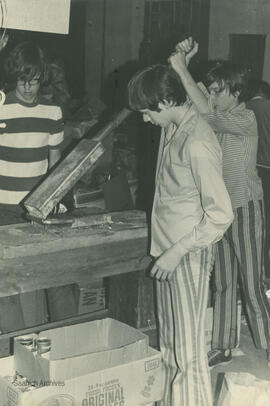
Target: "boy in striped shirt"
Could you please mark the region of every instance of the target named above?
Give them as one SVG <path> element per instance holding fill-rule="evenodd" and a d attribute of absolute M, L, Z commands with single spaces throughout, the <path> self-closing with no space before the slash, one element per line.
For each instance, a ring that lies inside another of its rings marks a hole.
<path fill-rule="evenodd" d="M 237 346 L 237 285 L 238 279 L 241 287 L 241 298 L 247 313 L 254 343 L 257 348 L 266 350 L 268 364 L 270 367 L 270 355 L 269 351 L 270 341 L 269 333 L 270 321 L 270 307 L 264 291 L 263 280 L 263 254 L 264 232 L 263 193 L 261 181 L 257 173 L 256 164 L 258 140 L 257 125 L 254 113 L 246 108 L 244 101 L 247 95 L 247 73 L 245 69 L 228 61 L 216 64 L 207 74 L 208 90 L 210 94 L 205 94 L 195 82 L 187 69 L 187 62 L 198 52 L 198 44 L 189 38 L 176 45 L 177 52 L 169 58 L 171 65 L 179 75 L 190 98 L 201 114 L 217 134 L 223 152 L 223 178 L 231 199 L 234 215 L 234 220 L 222 239 L 216 244 L 214 321 L 213 322 L 212 349 L 207 356 L 210 368 L 231 361 L 233 348 Z"/>
<path fill-rule="evenodd" d="M 45 78 L 46 73 L 44 56 L 40 49 L 30 43 L 21 43 L 14 49 L 6 60 L 5 69 L 7 73 L 8 84 L 14 89 L 7 94 L 5 103 L 0 110 L 0 120 L 6 123 L 6 128 L 0 128 L 0 209 L 23 213 L 22 203 L 24 199 L 40 182 L 48 170 L 60 159 L 60 145 L 63 140 L 63 126 L 61 108 L 50 104 L 39 96 L 39 90 Z"/>
<path fill-rule="evenodd" d="M 5 62 L 7 85 L 10 89 L 6 96 L 5 102 L 0 109 L 0 122 L 5 123 L 5 127 L 0 128 L 0 225 L 22 222 L 23 208 L 22 202 L 34 188 L 42 181 L 48 170 L 54 166 L 61 156 L 60 146 L 63 140 L 63 124 L 61 108 L 48 102 L 40 96 L 39 91 L 46 78 L 47 67 L 43 51 L 34 44 L 25 41 L 16 46 L 8 56 Z M 25 327 L 18 294 L 14 296 L 0 299 L 0 330 L 8 331 Z M 66 309 L 67 313 L 74 313 L 75 305 L 74 295 L 70 295 L 71 286 L 67 287 L 65 306 L 61 303 L 60 308 Z M 49 302 L 55 302 L 54 311 L 59 314 L 57 302 L 54 296 L 59 296 L 59 292 L 48 289 Z M 62 315 L 65 317 L 65 310 Z"/>

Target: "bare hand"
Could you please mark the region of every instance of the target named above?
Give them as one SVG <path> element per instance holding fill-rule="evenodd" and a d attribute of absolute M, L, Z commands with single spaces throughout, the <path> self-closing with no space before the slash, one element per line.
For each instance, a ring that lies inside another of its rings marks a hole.
<path fill-rule="evenodd" d="M 180 257 L 179 253 L 178 253 L 171 248 L 169 248 L 156 260 L 152 268 L 151 267 L 150 275 L 154 278 L 160 281 L 164 281 L 169 280 L 172 278 L 173 274 L 178 266 L 180 261 Z"/>
<path fill-rule="evenodd" d="M 188 65 L 190 61 L 195 54 L 197 54 L 199 48 L 199 44 L 195 41 L 194 41 L 192 37 L 190 37 L 180 42 L 176 45 L 176 52 L 181 52 L 185 54 L 186 60 L 186 65 Z"/>
<path fill-rule="evenodd" d="M 158 262 L 155 262 L 150 272 L 151 277 L 152 277 L 162 282 L 162 281 L 166 281 L 170 280 L 173 274 L 174 273 L 170 270 L 161 268 L 157 263 Z"/>

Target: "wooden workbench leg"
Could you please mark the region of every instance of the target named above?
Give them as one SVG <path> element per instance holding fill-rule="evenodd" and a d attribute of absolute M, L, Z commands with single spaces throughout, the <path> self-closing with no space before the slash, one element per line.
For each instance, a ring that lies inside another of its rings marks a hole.
<path fill-rule="evenodd" d="M 108 308 L 110 317 L 114 318 L 125 323 L 141 330 L 149 336 L 150 340 L 150 345 L 155 346 L 157 345 L 156 329 L 155 304 L 153 282 L 151 278 L 147 276 L 145 271 L 134 272 L 106 278 L 106 284 L 108 291 Z"/>

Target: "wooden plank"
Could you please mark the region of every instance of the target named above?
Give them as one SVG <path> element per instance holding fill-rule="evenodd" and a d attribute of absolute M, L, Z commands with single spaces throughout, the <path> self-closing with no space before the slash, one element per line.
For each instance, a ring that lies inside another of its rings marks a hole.
<path fill-rule="evenodd" d="M 63 230 L 58 234 L 55 234 L 53 239 L 48 238 L 49 236 L 45 233 L 46 241 L 43 239 L 34 242 L 30 240 L 22 245 L 17 244 L 14 246 L 5 247 L 2 251 L 2 260 L 17 258 L 31 257 L 46 253 L 50 254 L 61 252 L 59 251 L 73 250 L 81 248 L 86 248 L 90 249 L 98 245 L 109 244 L 115 242 L 121 242 L 124 238 L 132 243 L 132 239 L 136 239 L 136 235 L 146 236 L 146 229 L 141 228 L 134 233 L 135 229 L 130 230 L 130 227 L 126 230 L 122 227 L 117 230 L 110 226 L 106 227 L 103 227 L 98 230 L 96 229 L 91 230 L 89 228 L 66 231 L 67 234 L 65 239 L 61 239 L 61 237 Z M 121 230 L 121 238 L 116 232 Z"/>
<path fill-rule="evenodd" d="M 36 223 L 26 223 L 4 226 L 0 227 L 0 259 L 17 258 L 31 256 L 64 250 L 73 249 L 84 247 L 91 247 L 97 245 L 124 238 L 131 239 L 137 235 L 141 235 L 146 236 L 146 220 L 144 212 L 134 210 L 88 216 L 84 215 L 88 211 L 82 210 L 82 216 L 67 216 L 63 215 L 63 219 L 69 221 L 61 225 L 51 225 L 43 226 Z M 134 234 L 132 230 L 141 227 L 142 231 Z"/>
<path fill-rule="evenodd" d="M 29 256 L 23 256 L 15 258 L 0 260 L 0 296 L 7 296 L 17 293 L 67 284 L 77 282 L 88 282 L 95 279 L 134 271 L 142 269 L 141 258 L 146 255 L 147 245 L 147 231 L 144 227 L 138 229 L 128 230 L 94 236 L 90 244 L 84 247 L 76 248 Z"/>
<path fill-rule="evenodd" d="M 156 323 L 154 307 L 154 296 L 153 281 L 150 277 L 146 275 L 145 271 L 139 271 L 137 272 L 129 273 L 121 275 L 116 275 L 109 278 L 109 284 L 108 307 L 113 317 L 136 328 L 145 328 L 150 329 L 155 327 Z"/>
<path fill-rule="evenodd" d="M 55 206 L 78 181 L 86 171 L 93 167 L 96 162 L 104 153 L 105 149 L 102 143 L 110 133 L 122 123 L 132 112 L 127 109 L 122 109 L 116 116 L 91 139 L 84 139 L 80 141 L 70 153 L 56 166 L 39 186 L 24 200 L 24 205 L 31 216 L 38 219 L 45 219 Z"/>
<path fill-rule="evenodd" d="M 24 205 L 31 216 L 43 219 L 47 217 L 54 207 L 61 199 L 76 183 L 80 178 L 98 159 L 103 154 L 104 149 L 100 142 L 93 141 L 86 139 L 82 139 L 76 146 L 52 171 L 45 179 L 30 195 L 25 201 Z"/>

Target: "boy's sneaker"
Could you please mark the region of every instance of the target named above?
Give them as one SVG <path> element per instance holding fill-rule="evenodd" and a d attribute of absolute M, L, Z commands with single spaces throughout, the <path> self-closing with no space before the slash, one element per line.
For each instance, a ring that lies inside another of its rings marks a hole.
<path fill-rule="evenodd" d="M 232 359 L 232 354 L 230 349 L 222 350 L 216 349 L 214 349 L 208 352 L 208 364 L 210 368 L 226 363 L 229 363 Z"/>

